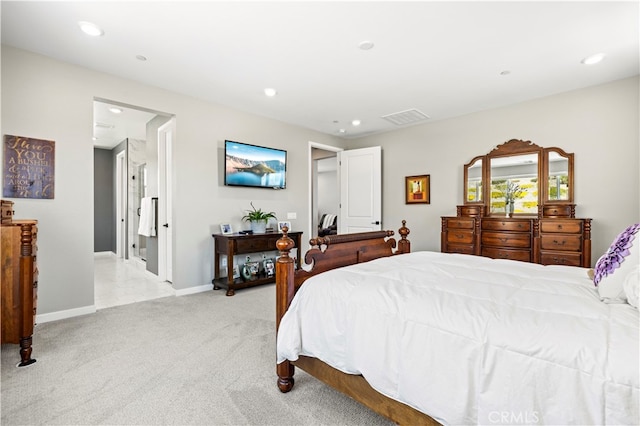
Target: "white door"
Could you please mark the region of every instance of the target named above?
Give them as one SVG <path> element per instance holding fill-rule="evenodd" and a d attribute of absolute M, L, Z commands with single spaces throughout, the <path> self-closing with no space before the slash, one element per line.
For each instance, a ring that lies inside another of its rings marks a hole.
<path fill-rule="evenodd" d="M 338 228 L 339 234 L 382 230 L 381 201 L 381 146 L 368 148 L 342 151 L 338 153 L 340 190 L 340 210 Z"/>
<path fill-rule="evenodd" d="M 127 190 L 126 186 L 127 182 L 125 160 L 125 151 L 122 151 L 116 155 L 116 255 L 119 259 L 125 257 L 125 235 L 126 231 L 125 227 L 126 207 L 126 198 Z"/>
<path fill-rule="evenodd" d="M 158 129 L 158 229 L 158 275 L 161 280 L 172 282 L 172 239 L 173 235 L 172 212 L 172 151 L 173 137 L 175 133 L 175 119 L 173 118 Z"/>

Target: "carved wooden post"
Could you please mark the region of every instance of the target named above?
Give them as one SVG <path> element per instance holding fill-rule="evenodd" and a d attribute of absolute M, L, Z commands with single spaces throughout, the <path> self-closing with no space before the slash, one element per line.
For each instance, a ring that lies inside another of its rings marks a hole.
<path fill-rule="evenodd" d="M 287 310 L 293 298 L 295 290 L 294 275 L 294 262 L 290 255 L 290 251 L 294 246 L 294 242 L 288 235 L 288 229 L 285 225 L 283 228 L 283 236 L 276 242 L 276 246 L 281 254 L 276 263 L 276 330 L 279 330 L 280 320 Z M 278 386 L 281 392 L 287 392 L 291 390 L 294 384 L 294 366 L 286 359 L 283 363 L 277 364 Z"/>
<path fill-rule="evenodd" d="M 34 275 L 33 242 L 32 224 L 21 224 L 21 242 L 20 265 L 21 283 L 27 283 L 27 285 L 20 287 L 20 296 L 21 322 L 20 329 L 20 347 L 21 361 L 18 366 L 27 366 L 37 361 L 31 357 L 32 351 L 32 339 L 34 324 L 34 316 L 35 316 L 33 304 L 34 294 Z"/>
<path fill-rule="evenodd" d="M 401 240 L 398 243 L 398 253 L 410 253 L 410 242 L 407 238 L 408 234 L 409 236 L 410 231 L 406 226 L 406 220 L 402 220 L 402 226 L 398 231 L 401 236 Z"/>

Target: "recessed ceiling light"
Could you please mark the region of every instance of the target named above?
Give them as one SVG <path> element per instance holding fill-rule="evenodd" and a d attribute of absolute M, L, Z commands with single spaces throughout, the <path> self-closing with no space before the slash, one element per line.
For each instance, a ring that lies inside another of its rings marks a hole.
<path fill-rule="evenodd" d="M 99 27 L 97 25 L 90 22 L 84 21 L 79 21 L 78 24 L 81 29 L 85 34 L 96 37 L 98 36 L 102 36 L 105 32 Z"/>
<path fill-rule="evenodd" d="M 358 46 L 361 50 L 369 50 L 373 48 L 374 47 L 374 43 L 370 41 L 366 40 L 361 42 L 360 42 Z"/>
<path fill-rule="evenodd" d="M 591 55 L 583 59 L 582 59 L 581 63 L 587 65 L 592 65 L 596 64 L 600 62 L 604 59 L 605 55 L 606 54 L 600 53 L 596 53 L 598 54 Z"/>
<path fill-rule="evenodd" d="M 272 97 L 276 95 L 277 93 L 277 91 L 273 88 L 265 88 L 264 91 L 265 95 L 269 97 Z"/>
<path fill-rule="evenodd" d="M 145 61 L 148 59 L 145 56 L 141 55 L 136 55 L 136 59 L 140 60 L 141 61 Z"/>
<path fill-rule="evenodd" d="M 354 126 L 358 126 L 362 123 L 361 122 L 360 120 L 355 119 L 352 121 L 352 125 Z"/>
<path fill-rule="evenodd" d="M 115 114 L 119 114 L 123 112 L 124 111 L 120 108 L 116 107 L 109 107 L 109 111 Z"/>

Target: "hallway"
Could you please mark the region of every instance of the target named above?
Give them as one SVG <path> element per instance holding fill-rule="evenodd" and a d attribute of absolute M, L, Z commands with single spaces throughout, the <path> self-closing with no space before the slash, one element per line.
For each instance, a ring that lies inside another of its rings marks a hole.
<path fill-rule="evenodd" d="M 133 260 L 118 259 L 114 253 L 110 252 L 94 253 L 94 266 L 95 306 L 97 310 L 110 307 L 176 295 L 171 283 L 159 281 L 155 275 L 145 270 L 144 263 Z"/>

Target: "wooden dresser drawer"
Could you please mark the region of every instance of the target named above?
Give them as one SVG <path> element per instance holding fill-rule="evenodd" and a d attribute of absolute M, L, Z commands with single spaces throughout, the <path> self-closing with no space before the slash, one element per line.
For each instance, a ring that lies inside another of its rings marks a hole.
<path fill-rule="evenodd" d="M 458 216 L 469 217 L 478 217 L 482 216 L 484 205 L 462 205 L 457 207 L 457 212 Z"/>
<path fill-rule="evenodd" d="M 482 247 L 482 256 L 488 257 L 496 259 L 505 259 L 521 261 L 530 262 L 531 260 L 531 252 L 527 250 L 514 250 L 486 247 Z"/>
<path fill-rule="evenodd" d="M 447 247 L 447 251 L 445 252 L 451 253 L 468 254 L 472 255 L 475 254 L 474 247 L 473 245 L 466 245 L 448 244 Z"/>
<path fill-rule="evenodd" d="M 582 257 L 580 253 L 562 252 L 551 252 L 541 251 L 540 263 L 544 265 L 555 265 L 578 266 L 582 266 Z"/>
<path fill-rule="evenodd" d="M 530 234 L 501 232 L 483 232 L 481 238 L 482 245 L 512 248 L 531 248 L 531 238 Z"/>
<path fill-rule="evenodd" d="M 447 243 L 460 244 L 473 244 L 474 240 L 474 235 L 473 231 L 454 229 L 450 229 L 447 233 Z"/>
<path fill-rule="evenodd" d="M 554 204 L 552 205 L 546 205 L 542 207 L 542 217 L 565 217 L 569 218 L 574 217 L 575 205 L 569 204 Z"/>
<path fill-rule="evenodd" d="M 531 220 L 491 220 L 483 219 L 481 226 L 483 230 L 506 231 L 530 232 L 531 228 Z"/>
<path fill-rule="evenodd" d="M 0 203 L 1 219 L 1 223 L 4 224 L 9 224 L 12 222 L 13 210 L 13 202 L 6 200 L 1 200 Z"/>
<path fill-rule="evenodd" d="M 236 239 L 236 252 L 237 254 L 258 252 L 263 251 L 276 251 L 276 241 L 280 238 L 280 234 L 274 234 L 268 238 L 252 239 L 253 238 L 241 239 Z"/>
<path fill-rule="evenodd" d="M 582 242 L 581 235 L 549 234 L 544 234 L 540 236 L 540 246 L 542 250 L 549 250 L 572 251 L 578 252 L 581 250 Z"/>
<path fill-rule="evenodd" d="M 457 229 L 470 229 L 470 230 L 474 229 L 474 219 L 468 218 L 446 218 L 446 226 L 450 229 L 454 228 Z"/>
<path fill-rule="evenodd" d="M 574 234 L 582 234 L 582 220 L 540 220 L 540 233 L 561 233 L 565 234 L 569 233 Z"/>

